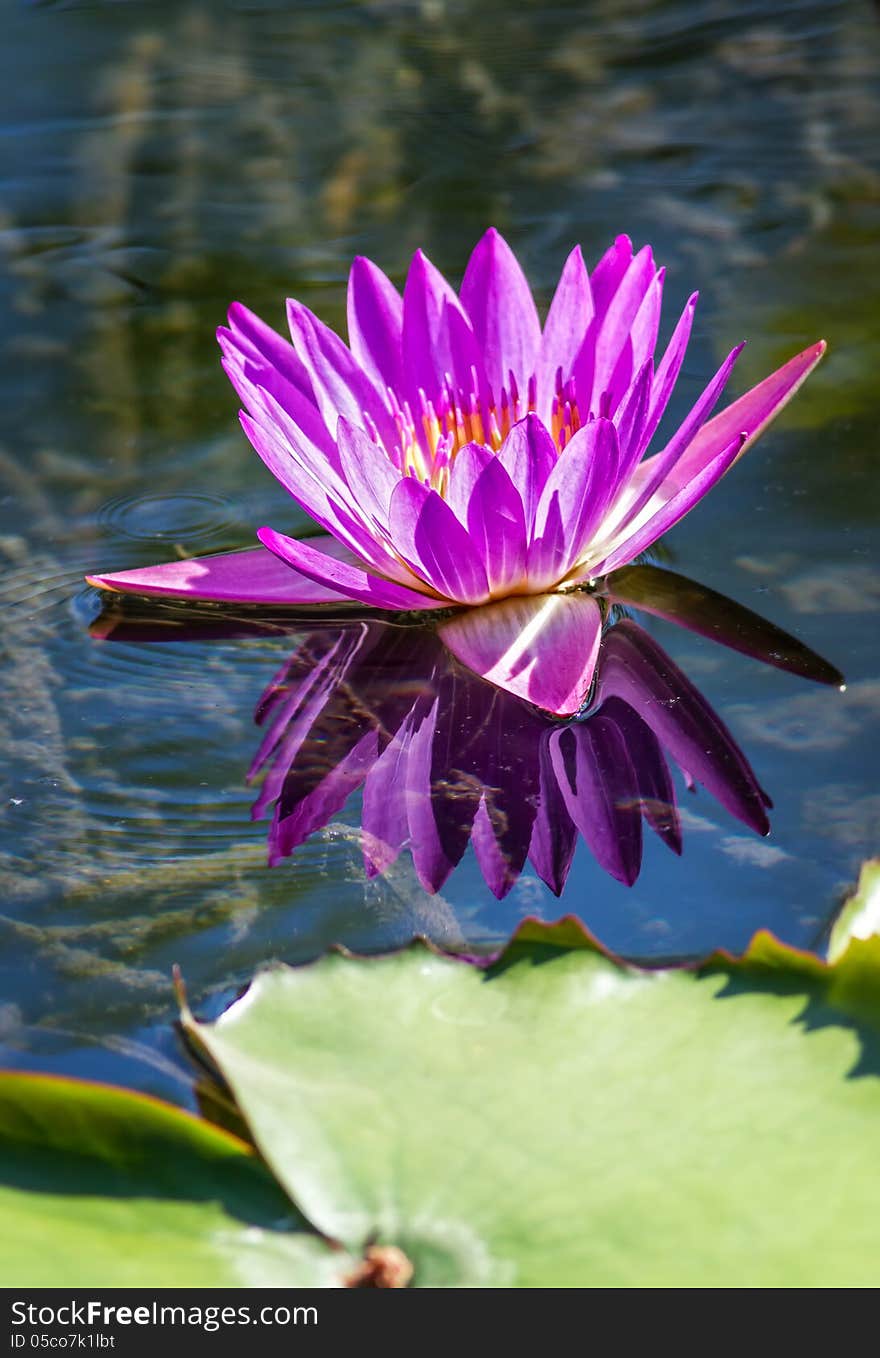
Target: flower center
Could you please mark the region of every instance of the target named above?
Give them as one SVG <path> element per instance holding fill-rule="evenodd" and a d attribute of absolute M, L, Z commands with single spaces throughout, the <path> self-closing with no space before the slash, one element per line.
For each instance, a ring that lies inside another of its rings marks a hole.
<path fill-rule="evenodd" d="M 536 378 L 530 377 L 525 395 L 521 394 L 514 374 L 509 370 L 507 386 L 502 387 L 497 402 L 490 389 L 481 394 L 476 372 L 472 369 L 470 387 L 457 386 L 447 372 L 436 403 L 420 387 L 416 411 L 390 387 L 386 387 L 386 398 L 397 433 L 394 446 L 387 450 L 392 461 L 403 474 L 414 476 L 442 494 L 446 493 L 450 469 L 459 451 L 468 443 L 477 443 L 497 453 L 514 425 L 536 410 L 537 402 Z M 560 453 L 583 422 L 579 409 L 574 378 L 563 383 L 561 368 L 556 374 L 556 390 L 551 409 L 550 432 Z M 381 442 L 378 433 L 368 419 L 367 427 L 375 442 Z"/>

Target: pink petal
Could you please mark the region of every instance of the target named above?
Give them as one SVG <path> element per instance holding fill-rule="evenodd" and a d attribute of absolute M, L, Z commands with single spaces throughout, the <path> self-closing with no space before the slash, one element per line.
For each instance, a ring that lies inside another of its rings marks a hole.
<path fill-rule="evenodd" d="M 605 514 L 616 484 L 618 449 L 616 428 L 609 420 L 597 419 L 579 429 L 560 455 L 545 485 L 536 514 L 533 538 L 528 550 L 528 575 L 530 587 L 536 590 L 550 587 L 565 577 L 579 559 L 595 528 Z"/>
<path fill-rule="evenodd" d="M 222 365 L 234 389 L 245 407 L 255 415 L 263 406 L 263 393 L 269 393 L 299 428 L 305 438 L 322 452 L 332 465 L 338 465 L 334 439 L 315 400 L 309 380 L 305 377 L 306 389 L 301 389 L 286 378 L 283 372 L 266 354 L 260 354 L 235 331 L 218 328 L 217 335 L 222 355 Z M 287 349 L 291 360 L 301 367 L 290 344 L 276 337 L 279 346 Z"/>
<path fill-rule="evenodd" d="M 467 526 L 468 509 L 475 486 L 482 472 L 492 463 L 496 461 L 495 455 L 487 445 L 471 442 L 461 447 L 450 466 L 448 485 L 445 495 L 446 501 L 462 525 Z"/>
<path fill-rule="evenodd" d="M 448 502 L 467 529 L 469 537 L 484 564 L 490 590 L 497 595 L 508 593 L 524 584 L 526 571 L 526 529 L 522 501 L 518 491 L 504 467 L 490 452 L 475 445 L 469 445 L 459 451 L 453 467 Z M 460 496 L 466 484 L 468 492 L 462 515 L 452 498 L 453 485 Z"/>
<path fill-rule="evenodd" d="M 372 574 L 356 564 L 339 560 L 303 541 L 292 539 L 265 526 L 258 531 L 259 539 L 270 551 L 309 578 L 347 598 L 357 600 L 375 607 L 395 611 L 424 610 L 440 607 L 437 597 L 395 584 Z"/>
<path fill-rule="evenodd" d="M 632 885 L 640 872 L 642 849 L 641 814 L 635 795 L 636 777 L 623 736 L 616 724 L 599 713 L 586 720 L 552 732 L 549 742 L 553 769 L 569 816 L 603 869 L 626 885 Z"/>
<path fill-rule="evenodd" d="M 349 487 L 299 434 L 295 426 L 285 420 L 284 412 L 277 408 L 262 415 L 259 422 L 242 412 L 240 421 L 252 445 L 270 471 L 302 508 L 326 530 L 332 533 L 356 555 L 381 574 L 386 574 L 404 584 L 409 583 L 399 563 L 378 538 L 371 523 L 364 516 Z"/>
<path fill-rule="evenodd" d="M 662 485 L 681 459 L 717 402 L 744 345 L 740 344 L 730 353 L 702 392 L 679 428 L 662 451 L 639 467 L 633 478 L 634 497 L 617 529 L 618 534 L 634 522 L 655 493 L 662 492 Z"/>
<path fill-rule="evenodd" d="M 243 359 L 255 361 L 273 372 L 286 388 L 292 388 L 314 404 L 314 394 L 309 374 L 290 343 L 241 303 L 235 302 L 230 306 L 228 314 L 229 328 L 220 327 L 217 337 L 230 348 L 236 349 Z"/>
<path fill-rule="evenodd" d="M 648 356 L 637 375 L 628 393 L 623 399 L 615 417 L 620 451 L 620 459 L 616 478 L 618 487 L 626 484 L 641 456 L 645 443 L 644 433 L 649 411 L 653 377 L 653 360 Z"/>
<path fill-rule="evenodd" d="M 410 266 L 404 290 L 402 344 L 406 393 L 418 422 L 421 392 L 440 409 L 447 373 L 457 387 L 470 394 L 474 386 L 472 370 L 476 372 L 479 394 L 484 398 L 488 395 L 481 354 L 470 323 L 454 291 L 440 273 L 421 251 L 417 251 Z"/>
<path fill-rule="evenodd" d="M 643 433 L 642 449 L 647 447 L 662 417 L 672 393 L 682 365 L 690 336 L 695 309 L 699 294 L 695 292 L 690 297 L 677 324 L 656 370 L 651 393 L 650 407 Z"/>
<path fill-rule="evenodd" d="M 497 402 L 502 389 L 510 389 L 509 373 L 513 371 L 519 391 L 525 392 L 530 378 L 534 372 L 541 338 L 541 330 L 536 307 L 526 278 L 510 247 L 494 228 L 490 228 L 476 245 L 467 266 L 460 291 L 460 298 L 470 320 L 476 339 L 482 350 L 486 375 Z"/>
<path fill-rule="evenodd" d="M 340 416 L 337 433 L 341 470 L 351 493 L 352 501 L 373 524 L 387 530 L 390 501 L 394 489 L 401 478 L 401 474 L 391 462 L 385 450 L 376 444 L 359 428 Z"/>
<path fill-rule="evenodd" d="M 631 335 L 636 318 L 653 282 L 657 290 L 655 265 L 650 247 L 646 245 L 634 258 L 610 302 L 606 313 L 596 333 L 592 404 L 596 410 L 600 395 L 607 391 L 611 398 L 610 412 L 614 410 L 623 392 L 629 385 L 633 363 L 631 347 Z M 619 389 L 615 388 L 613 378 L 619 361 L 629 346 L 629 356 Z M 579 398 L 583 390 L 578 379 Z"/>
<path fill-rule="evenodd" d="M 570 252 L 564 267 L 546 319 L 537 364 L 537 410 L 542 420 L 549 421 L 553 399 L 557 389 L 557 374 L 561 373 L 561 380 L 564 385 L 571 377 L 574 361 L 579 351 L 593 316 L 594 309 L 589 277 L 579 245 Z"/>
<path fill-rule="evenodd" d="M 666 502 L 624 542 L 621 537 L 627 522 L 633 519 L 633 509 L 616 531 L 613 549 L 592 573 L 604 573 L 628 562 L 682 517 L 715 483 L 755 440 L 790 399 L 824 354 L 826 343 L 820 341 L 787 363 L 704 425 L 693 438 L 670 472 L 660 482 L 657 475 L 665 450 L 641 465 L 635 474 L 634 483 L 656 485 L 655 495 Z M 636 504 L 644 500 L 643 491 L 638 497 Z"/>
<path fill-rule="evenodd" d="M 489 593 L 486 571 L 479 552 L 453 511 L 437 492 L 410 477 L 404 477 L 398 482 L 391 499 L 390 526 L 395 548 L 416 574 L 438 593 L 457 603 L 474 604 L 485 601 Z"/>
<path fill-rule="evenodd" d="M 339 602 L 347 596 L 300 574 L 263 547 L 224 554 L 176 561 L 109 574 L 86 577 L 88 583 L 99 589 L 124 593 L 172 598 L 247 604 L 288 606 Z M 312 544 L 320 543 L 320 550 L 344 559 L 351 556 L 334 538 L 327 536 L 313 539 Z"/>
<path fill-rule="evenodd" d="M 628 536 L 618 537 L 613 549 L 602 562 L 590 567 L 591 575 L 605 574 L 630 562 L 678 522 L 712 487 L 724 474 L 738 457 L 742 446 L 743 436 L 738 436 L 680 490 L 674 494 L 646 521 Z"/>
<path fill-rule="evenodd" d="M 622 395 L 628 390 L 634 374 L 638 372 L 648 358 L 653 358 L 659 327 L 665 271 L 662 267 L 650 282 L 630 326 L 617 360 L 608 388 L 612 394 L 608 413 L 616 412 Z"/>
<path fill-rule="evenodd" d="M 536 415 L 531 412 L 526 418 L 513 426 L 498 454 L 498 460 L 507 472 L 513 484 L 518 490 L 523 504 L 527 532 L 531 534 L 539 501 L 546 482 L 557 461 L 556 447 L 550 434 Z"/>
<path fill-rule="evenodd" d="M 347 298 L 347 320 L 350 346 L 356 360 L 381 388 L 388 386 L 398 394 L 402 389 L 402 352 L 401 347 L 403 304 L 401 295 L 383 272 L 368 259 L 358 256 L 353 260 L 350 271 Z"/>
<path fill-rule="evenodd" d="M 570 715 L 578 711 L 589 694 L 601 635 L 601 612 L 594 598 L 581 594 L 552 594 L 510 598 L 461 613 L 441 625 L 438 632 L 443 642 L 462 663 L 497 686 L 557 715 Z"/>
<path fill-rule="evenodd" d="M 338 416 L 343 415 L 353 423 L 363 426 L 365 414 L 371 419 L 388 448 L 393 447 L 399 436 L 385 401 L 342 340 L 299 302 L 288 298 L 287 309 L 289 326 L 297 354 L 309 373 L 317 404 L 329 429 L 335 435 Z"/>
<path fill-rule="evenodd" d="M 615 240 L 596 265 L 590 276 L 590 284 L 597 321 L 601 321 L 633 259 L 632 244 L 628 236 L 620 235 Z"/>
<path fill-rule="evenodd" d="M 741 432 L 746 436 L 738 455 L 745 452 L 782 410 L 824 355 L 827 345 L 823 339 L 793 358 L 706 423 L 694 438 L 676 470 L 675 476 L 680 485 Z M 655 460 L 649 459 L 647 467 Z"/>

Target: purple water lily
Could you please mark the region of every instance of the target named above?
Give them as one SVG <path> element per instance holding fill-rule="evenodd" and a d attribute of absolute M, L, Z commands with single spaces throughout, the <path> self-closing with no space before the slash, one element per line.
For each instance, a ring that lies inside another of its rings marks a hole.
<path fill-rule="evenodd" d="M 502 688 L 560 716 L 577 712 L 589 691 L 601 634 L 601 609 L 582 587 L 634 559 L 677 522 L 719 479 L 783 406 L 824 353 L 824 342 L 815 343 L 717 415 L 710 418 L 742 346 L 733 349 L 665 446 L 646 456 L 683 364 L 697 297 L 691 297 L 655 365 L 664 271 L 656 266 L 649 246 L 634 254 L 629 239 L 621 235 L 589 274 L 578 247 L 569 255 L 543 327 L 525 276 L 502 236 L 490 229 L 470 257 L 458 295 L 420 250 L 413 259 L 402 296 L 374 263 L 359 257 L 352 265 L 348 293 L 349 347 L 298 301 L 287 302 L 292 345 L 237 303 L 219 335 L 226 370 L 244 405 L 242 425 L 263 462 L 327 535 L 301 542 L 268 527 L 258 530 L 262 548 L 88 578 L 97 587 L 151 595 L 271 605 L 353 601 L 385 611 L 458 609 L 442 626 L 443 641 L 468 667 Z"/>

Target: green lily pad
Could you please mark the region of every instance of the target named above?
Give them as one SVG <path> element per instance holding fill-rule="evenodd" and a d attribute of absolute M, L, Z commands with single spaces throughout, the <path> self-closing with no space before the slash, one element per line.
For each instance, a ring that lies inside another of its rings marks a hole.
<path fill-rule="evenodd" d="M 853 938 L 867 939 L 876 934 L 880 934 L 880 859 L 874 858 L 863 863 L 856 890 L 847 900 L 832 928 L 828 944 L 828 956 L 830 961 L 835 962 L 844 954 Z"/>
<path fill-rule="evenodd" d="M 416 1286 L 872 1286 L 880 1247 L 880 1185 L 875 1156 L 880 1114 L 880 940 L 853 938 L 834 966 L 760 934 L 743 960 L 717 955 L 698 969 L 636 970 L 607 957 L 572 918 L 554 926 L 528 922 L 488 972 L 417 945 L 399 954 L 364 961 L 335 953 L 308 967 L 268 969 L 216 1023 L 200 1024 L 184 1011 L 186 1030 L 221 1070 L 268 1165 L 317 1228 L 357 1251 L 370 1239 L 401 1248 L 413 1263 Z"/>
<path fill-rule="evenodd" d="M 0 1217 L 5 1225 L 0 1240 L 0 1274 L 6 1287 L 241 1287 L 334 1286 L 352 1267 L 352 1261 L 309 1231 L 286 1197 L 250 1149 L 233 1136 L 170 1105 L 115 1088 L 66 1079 L 9 1073 L 0 1075 Z"/>

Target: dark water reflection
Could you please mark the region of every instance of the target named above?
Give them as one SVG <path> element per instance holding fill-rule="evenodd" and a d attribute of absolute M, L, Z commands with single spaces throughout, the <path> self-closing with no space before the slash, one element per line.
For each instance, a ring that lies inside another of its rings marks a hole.
<path fill-rule="evenodd" d="M 596 4 L 394 3 L 69 3 L 7 6 L 0 69 L 7 98 L 0 128 L 0 307 L 0 598 L 4 603 L 0 871 L 3 956 L 0 1029 L 7 1061 L 104 1073 L 179 1096 L 168 1068 L 171 964 L 181 963 L 196 1003 L 217 1002 L 268 956 L 303 957 L 341 937 L 357 948 L 401 941 L 413 929 L 487 942 L 517 911 L 560 906 L 529 865 L 496 903 L 471 846 L 436 897 L 425 895 L 406 851 L 383 877 L 364 879 L 359 807 L 346 807 L 275 870 L 265 868 L 265 826 L 249 823 L 253 704 L 294 643 L 286 632 L 99 646 L 85 632 L 95 606 L 80 581 L 85 571 L 249 545 L 255 523 L 307 527 L 246 449 L 212 336 L 233 296 L 280 323 L 283 296 L 294 294 L 339 327 L 349 257 L 367 252 L 398 279 L 419 244 L 453 277 L 489 221 L 504 229 L 544 301 L 574 240 L 594 259 L 619 230 L 650 242 L 669 268 L 670 315 L 695 286 L 701 289 L 700 327 L 673 419 L 735 340 L 750 338 L 737 378 L 743 388 L 823 333 L 830 355 L 775 428 L 664 545 L 680 568 L 755 607 L 838 662 L 850 681 L 846 695 L 804 685 L 656 618 L 641 620 L 728 726 L 774 799 L 771 837 L 760 838 L 707 795 L 682 796 L 683 862 L 647 833 L 640 876 L 630 889 L 603 870 L 582 844 L 567 883 L 613 946 L 660 955 L 671 946 L 670 913 L 690 924 L 673 946 L 740 945 L 760 923 L 809 945 L 880 838 L 876 772 L 879 717 L 876 402 L 878 288 L 880 53 L 876 8 L 856 0 L 597 0 Z"/>
<path fill-rule="evenodd" d="M 643 821 L 674 854 L 682 854 L 682 816 L 671 770 L 676 767 L 690 793 L 702 786 L 735 819 L 761 837 L 770 834 L 769 798 L 723 720 L 654 638 L 626 613 L 629 606 L 662 617 L 767 664 L 842 690 L 842 674 L 801 642 L 738 603 L 671 571 L 640 564 L 614 573 L 600 584 L 598 596 L 606 621 L 588 703 L 573 722 L 553 718 L 468 671 L 443 644 L 443 624 L 359 615 L 356 606 L 335 619 L 315 607 L 298 626 L 283 614 L 110 598 L 90 629 L 96 640 L 136 645 L 299 633 L 296 647 L 256 704 L 255 720 L 264 733 L 247 775 L 259 788 L 251 818 L 271 815 L 267 860 L 273 868 L 338 821 L 360 791 L 361 803 L 351 819 L 366 881 L 391 881 L 403 850 L 408 855 L 409 910 L 423 892 L 432 900 L 422 930 L 441 944 L 472 952 L 481 942 L 494 949 L 526 914 L 576 913 L 605 942 L 632 957 L 657 957 L 656 925 L 627 924 L 633 935 L 620 949 L 620 926 L 583 893 L 581 873 L 568 882 L 579 842 L 597 867 L 628 889 L 634 886 L 643 865 Z M 664 907 L 662 957 L 686 956 L 740 938 L 744 921 L 722 901 L 720 912 L 681 910 L 673 894 Z M 502 903 L 519 884 L 527 887 L 508 913 L 483 906 L 471 887 L 466 923 L 440 896 L 469 850 L 492 899 Z M 378 920 L 372 948 L 387 946 L 387 928 Z M 576 634 L 579 595 L 571 596 L 569 621 Z"/>

